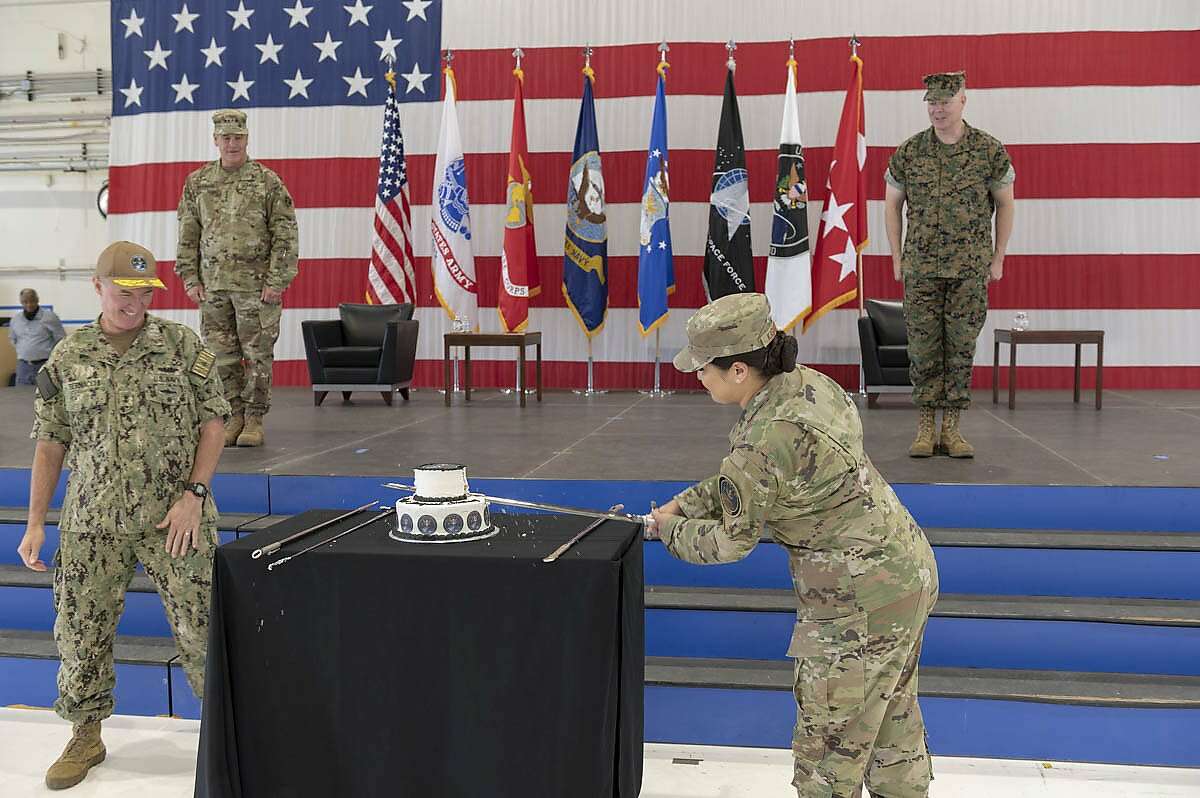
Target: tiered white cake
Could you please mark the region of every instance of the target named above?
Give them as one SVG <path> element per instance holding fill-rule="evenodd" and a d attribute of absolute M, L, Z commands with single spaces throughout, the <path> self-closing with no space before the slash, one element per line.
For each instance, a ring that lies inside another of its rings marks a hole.
<path fill-rule="evenodd" d="M 482 495 L 469 493 L 465 466 L 457 464 L 426 464 L 416 468 L 414 480 L 416 494 L 396 501 L 398 528 L 388 534 L 395 539 L 407 542 L 427 542 L 434 543 L 471 541 L 490 537 L 499 531 L 491 524 L 487 501 Z"/>

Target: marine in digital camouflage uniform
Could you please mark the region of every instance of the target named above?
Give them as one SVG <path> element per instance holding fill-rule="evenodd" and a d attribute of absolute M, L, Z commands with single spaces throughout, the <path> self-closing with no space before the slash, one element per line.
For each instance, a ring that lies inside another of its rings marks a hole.
<path fill-rule="evenodd" d="M 161 596 L 187 678 L 195 693 L 202 696 L 217 509 L 207 490 L 224 442 L 223 422 L 230 414 L 215 367 L 215 356 L 189 327 L 144 313 L 154 289 L 161 288 L 152 254 L 134 243 L 117 242 L 99 256 L 95 284 L 103 305 L 100 318 L 69 335 L 54 351 L 38 376 L 32 437 L 37 440 L 31 488 L 29 524 L 19 550 L 28 568 L 46 570 L 40 556 L 46 511 L 64 461 L 71 471 L 59 521 L 60 545 L 54 557 L 55 640 L 61 657 L 55 712 L 75 725 L 72 743 L 47 774 L 47 784 L 55 789 L 74 785 L 105 756 L 98 723 L 112 714 L 114 682 L 113 644 L 126 590 L 140 562 Z"/>
<path fill-rule="evenodd" d="M 913 400 L 921 411 L 917 437 L 908 453 L 923 458 L 941 450 L 953 457 L 972 457 L 975 451 L 959 432 L 959 415 L 970 403 L 970 386 L 976 342 L 987 316 L 987 281 L 1000 279 L 1012 224 L 1014 171 L 1008 154 L 999 140 L 961 120 L 966 99 L 964 72 L 925 75 L 926 101 L 932 126 L 903 142 L 891 157 L 886 175 L 885 210 L 896 278 L 903 282 Z M 907 203 L 907 232 L 901 245 L 900 210 Z M 944 409 L 940 435 L 935 434 L 936 408 Z M 996 242 L 992 237 L 992 218 L 995 211 Z"/>
<path fill-rule="evenodd" d="M 178 209 L 178 247 L 175 269 L 189 295 L 200 306 L 203 341 L 217 354 L 217 368 L 234 416 L 227 427 L 227 445 L 260 446 L 264 439 L 262 420 L 270 408 L 274 346 L 280 331 L 281 295 L 297 274 L 298 233 L 292 196 L 276 173 L 246 156 L 248 133 L 244 112 L 224 109 L 213 114 L 214 140 L 221 157 L 191 173 L 186 179 Z"/>
<path fill-rule="evenodd" d="M 736 362 L 722 372 L 720 359 L 778 345 L 766 297 L 758 293 L 724 296 L 698 311 L 688 322 L 689 345 L 673 361 L 680 371 L 701 371 L 701 380 L 717 402 L 741 401 L 744 411 L 730 434 L 730 450 L 718 474 L 682 492 L 660 512 L 654 511 L 657 534 L 675 557 L 697 564 L 738 562 L 756 548 L 763 530 L 787 551 L 797 600 L 797 619 L 787 652 L 795 661 L 794 695 L 799 709 L 793 738 L 794 784 L 800 798 L 847 798 L 860 795 L 864 781 L 877 798 L 925 798 L 932 775 L 917 694 L 917 665 L 925 624 L 938 593 L 938 574 L 932 551 L 921 529 L 864 453 L 861 422 L 853 401 L 837 384 L 817 371 L 793 366 L 795 349 L 771 377 L 771 366 L 749 368 Z"/>

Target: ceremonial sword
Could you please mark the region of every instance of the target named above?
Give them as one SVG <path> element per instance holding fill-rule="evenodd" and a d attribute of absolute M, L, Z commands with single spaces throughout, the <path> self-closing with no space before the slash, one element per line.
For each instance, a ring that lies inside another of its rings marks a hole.
<path fill-rule="evenodd" d="M 596 528 L 610 519 L 606 517 L 602 517 L 597 519 L 590 524 L 568 541 L 558 547 L 555 551 L 543 558 L 543 563 L 548 563 L 553 562 L 580 540 Z M 609 513 L 616 513 L 623 509 L 624 504 L 616 504 L 609 508 Z"/>
<path fill-rule="evenodd" d="M 279 550 L 282 546 L 300 538 L 306 536 L 366 510 L 379 503 L 378 501 L 372 501 L 329 520 L 315 524 L 283 539 L 254 550 L 251 555 L 254 560 L 265 555 L 272 554 Z"/>
<path fill-rule="evenodd" d="M 637 523 L 643 523 L 643 517 L 611 510 L 607 511 L 598 511 L 580 508 L 512 499 L 479 494 L 471 495 L 480 495 L 491 503 L 530 509 L 544 510 L 606 520 L 622 520 Z M 415 492 L 415 487 L 398 483 L 384 483 L 383 487 L 396 490 Z"/>
<path fill-rule="evenodd" d="M 288 561 L 301 556 L 315 549 L 338 540 L 342 537 L 369 525 L 395 511 L 393 507 L 388 507 L 378 514 L 365 521 L 336 534 L 325 540 L 311 545 L 293 554 L 272 562 L 268 566 L 268 572 Z"/>

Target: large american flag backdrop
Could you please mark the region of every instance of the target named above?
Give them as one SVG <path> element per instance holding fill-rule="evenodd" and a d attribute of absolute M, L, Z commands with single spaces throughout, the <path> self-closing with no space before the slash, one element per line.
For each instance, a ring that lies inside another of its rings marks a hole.
<path fill-rule="evenodd" d="M 967 70 L 967 119 L 1007 144 L 1017 171 L 1018 212 L 1003 282 L 990 288 L 991 308 L 977 356 L 976 385 L 990 385 L 991 330 L 1025 309 L 1036 327 L 1104 328 L 1109 387 L 1200 389 L 1200 23 L 1193 0 L 968 3 L 863 1 L 851 3 L 691 0 L 591 3 L 527 0 L 519 3 L 273 0 L 113 0 L 112 9 L 114 84 L 110 234 L 144 243 L 166 262 L 175 256 L 177 199 L 186 173 L 214 157 L 209 116 L 214 108 L 243 108 L 249 113 L 250 152 L 279 173 L 295 198 L 300 231 L 300 273 L 287 292 L 276 366 L 278 384 L 305 384 L 300 320 L 335 317 L 338 302 L 362 301 L 366 291 L 386 82 L 381 56 L 394 54 L 411 186 L 421 328 L 417 384 L 437 384 L 446 318 L 432 294 L 427 230 L 442 95 L 438 50 L 454 49 L 483 329 L 495 332 L 511 111 L 511 50 L 521 45 L 543 291 L 534 303 L 530 328 L 544 331 L 547 386 L 574 387 L 585 383 L 586 340 L 562 300 L 561 279 L 565 192 L 579 99 L 581 46 L 592 44 L 598 124 L 607 186 L 611 308 L 604 332 L 593 340 L 597 387 L 645 387 L 651 385 L 655 339 L 638 333 L 636 283 L 639 209 L 660 39 L 670 41 L 668 93 L 676 289 L 661 341 L 665 360 L 682 344 L 687 317 L 704 302 L 700 275 L 728 38 L 737 40 L 737 87 L 746 139 L 758 284 L 763 285 L 789 38 L 795 35 L 801 124 L 810 188 L 810 230 L 815 230 L 844 92 L 848 35 L 861 37 L 867 119 L 870 242 L 863 261 L 866 297 L 896 298 L 883 223 L 883 172 L 892 149 L 926 124 L 919 77 L 928 71 Z M 851 386 L 857 383 L 856 308 L 832 311 L 799 339 L 801 358 Z M 1022 385 L 1065 388 L 1071 381 L 1071 348 L 1041 347 L 1022 354 Z M 512 384 L 512 351 L 479 351 L 482 383 Z M 173 279 L 158 312 L 196 326 L 199 315 Z M 664 364 L 665 387 L 696 386 Z"/>

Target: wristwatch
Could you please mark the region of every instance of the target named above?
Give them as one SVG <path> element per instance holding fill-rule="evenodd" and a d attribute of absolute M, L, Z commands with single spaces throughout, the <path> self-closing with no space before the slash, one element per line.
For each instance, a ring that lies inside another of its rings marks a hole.
<path fill-rule="evenodd" d="M 193 494 L 202 500 L 208 496 L 209 490 L 205 484 L 200 482 L 195 482 L 186 484 L 184 489 Z"/>

